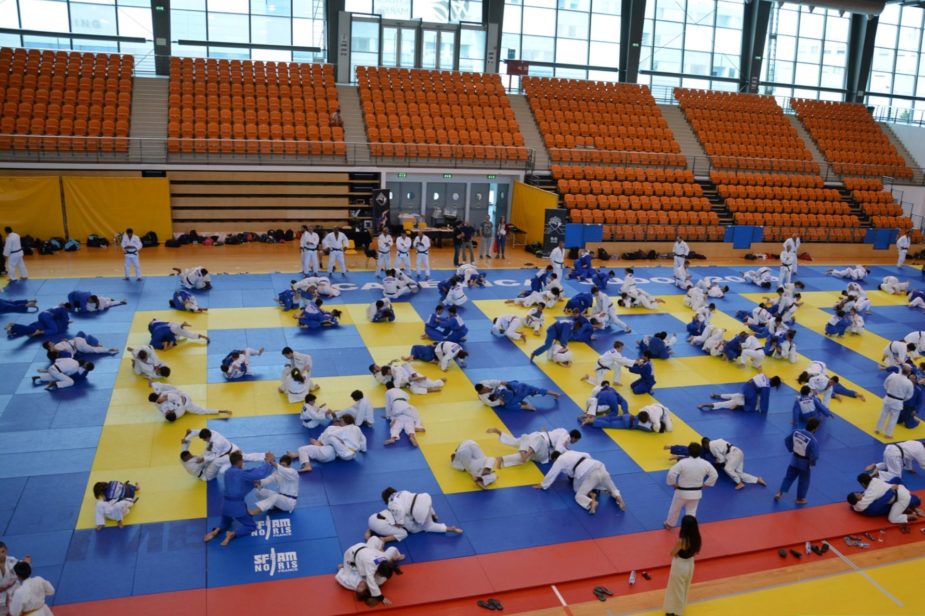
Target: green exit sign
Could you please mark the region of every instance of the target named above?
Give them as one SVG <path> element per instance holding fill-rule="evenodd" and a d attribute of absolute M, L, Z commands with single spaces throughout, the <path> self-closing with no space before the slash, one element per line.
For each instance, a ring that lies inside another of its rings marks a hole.
<path fill-rule="evenodd" d="M 449 179 L 453 178 L 453 174 L 446 173 L 441 176 L 445 179 Z"/>
<path fill-rule="evenodd" d="M 156 5 L 155 7 L 155 11 L 161 12 L 165 11 L 165 7 L 162 5 Z"/>
<path fill-rule="evenodd" d="M 401 172 L 397 174 L 399 178 L 403 178 L 407 177 L 407 173 L 403 172 Z"/>
<path fill-rule="evenodd" d="M 489 179 L 496 179 L 497 176 L 493 174 L 488 174 L 490 175 L 486 175 L 486 178 Z"/>

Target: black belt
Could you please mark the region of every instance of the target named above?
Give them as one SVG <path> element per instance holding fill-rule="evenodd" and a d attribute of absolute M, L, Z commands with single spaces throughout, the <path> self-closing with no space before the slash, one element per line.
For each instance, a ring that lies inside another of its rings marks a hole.
<path fill-rule="evenodd" d="M 18 253 L 23 251 L 22 249 L 18 249 L 10 252 L 10 255 Z"/>
<path fill-rule="evenodd" d="M 894 446 L 900 453 L 902 464 L 904 467 L 904 451 L 898 444 L 894 443 L 893 443 L 889 446 Z"/>
<path fill-rule="evenodd" d="M 302 247 L 301 250 L 304 251 L 315 251 L 317 250 L 317 246 L 313 247 Z"/>
<path fill-rule="evenodd" d="M 204 462 L 197 476 L 199 478 L 201 478 L 203 475 L 205 471 L 207 465 Z"/>
<path fill-rule="evenodd" d="M 734 447 L 731 443 L 727 443 L 726 454 L 728 455 Z"/>
<path fill-rule="evenodd" d="M 295 495 L 291 495 L 282 493 L 280 493 L 280 495 L 285 497 L 290 498 L 294 500 L 296 500 L 299 498 Z"/>
<path fill-rule="evenodd" d="M 388 519 L 380 513 L 377 513 L 376 515 L 377 519 L 383 520 L 384 521 Z"/>
<path fill-rule="evenodd" d="M 683 254 L 674 253 L 674 256 L 677 257 L 687 257 L 687 255 Z"/>
<path fill-rule="evenodd" d="M 329 248 L 330 251 L 341 251 L 344 249 L 340 248 Z"/>
<path fill-rule="evenodd" d="M 378 251 L 378 254 L 382 255 L 386 255 L 390 254 L 390 250 L 388 251 Z"/>
<path fill-rule="evenodd" d="M 906 399 L 886 393 L 887 397 L 904 402 L 905 400 Z"/>
<path fill-rule="evenodd" d="M 704 486 L 694 487 L 684 487 L 676 486 L 677 491 L 678 490 L 693 491 L 702 491 L 703 487 Z"/>
<path fill-rule="evenodd" d="M 556 265 L 560 265 L 560 266 L 564 264 L 564 262 L 557 262 L 553 261 L 553 264 Z"/>
<path fill-rule="evenodd" d="M 124 249 L 124 254 L 127 255 L 132 255 L 137 254 L 137 250 L 131 250 L 133 251 L 125 250 Z"/>
<path fill-rule="evenodd" d="M 351 566 L 356 567 L 356 559 L 359 552 L 367 548 L 369 546 L 363 546 L 354 551 L 353 555 L 353 559 L 350 563 Z"/>
<path fill-rule="evenodd" d="M 428 254 L 429 251 L 427 250 L 417 250 L 417 254 Z"/>
<path fill-rule="evenodd" d="M 574 474 L 577 469 L 582 463 L 583 462 L 588 459 L 588 456 L 587 456 L 580 458 L 575 464 L 572 469 L 572 473 L 574 476 Z"/>
<path fill-rule="evenodd" d="M 411 507 L 410 505 L 409 512 L 410 516 L 412 520 L 416 522 L 416 520 L 414 520 L 414 508 L 419 494 L 415 494 L 412 500 Z"/>

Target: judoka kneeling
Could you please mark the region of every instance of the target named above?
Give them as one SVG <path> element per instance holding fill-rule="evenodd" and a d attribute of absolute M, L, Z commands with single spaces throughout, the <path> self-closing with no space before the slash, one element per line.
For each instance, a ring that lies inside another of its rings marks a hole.
<path fill-rule="evenodd" d="M 498 467 L 509 467 L 524 464 L 531 460 L 543 464 L 548 463 L 553 452 L 564 453 L 569 450 L 570 446 L 578 442 L 581 438 L 581 433 L 578 429 L 567 430 L 563 428 L 559 428 L 524 434 L 516 438 L 495 428 L 488 428 L 485 433 L 498 435 L 500 443 L 518 448 L 518 453 L 505 455 L 501 458 Z"/>
<path fill-rule="evenodd" d="M 382 498 L 388 508 L 378 514 L 373 514 L 369 519 L 369 530 L 374 534 L 387 540 L 392 539 L 399 542 L 404 539 L 410 534 L 424 532 L 463 534 L 461 528 L 440 523 L 432 505 L 432 496 L 427 493 L 414 493 L 407 491 L 399 491 L 389 486 L 382 493 Z"/>
<path fill-rule="evenodd" d="M 549 457 L 554 463 L 544 478 L 543 482 L 533 488 L 547 490 L 561 473 L 572 479 L 572 483 L 575 494 L 575 500 L 580 506 L 591 514 L 595 514 L 598 506 L 598 492 L 609 492 L 620 509 L 625 511 L 625 505 L 620 492 L 617 488 L 603 463 L 592 458 L 587 452 L 568 451 L 564 453 L 555 452 Z"/>
<path fill-rule="evenodd" d="M 258 481 L 255 493 L 258 500 L 255 504 L 255 508 L 248 510 L 252 516 L 274 509 L 290 512 L 294 511 L 297 503 L 299 492 L 299 479 L 298 472 L 291 468 L 292 456 L 287 454 L 280 457 L 278 461 L 268 461 L 276 469 L 270 477 Z"/>
<path fill-rule="evenodd" d="M 450 456 L 451 466 L 456 469 L 468 472 L 478 487 L 486 488 L 497 480 L 495 469 L 499 459 L 492 457 L 487 457 L 478 444 L 473 440 L 467 440 L 462 442 Z"/>
<path fill-rule="evenodd" d="M 341 421 L 341 425 L 332 425 L 326 428 L 317 439 L 310 439 L 310 444 L 298 448 L 298 452 L 286 452 L 288 456 L 293 459 L 298 458 L 300 463 L 299 472 L 308 472 L 312 470 L 311 460 L 322 463 L 329 462 L 338 458 L 348 461 L 355 459 L 357 453 L 367 451 L 367 441 L 361 430 L 354 422 L 353 416 L 347 414 Z"/>
<path fill-rule="evenodd" d="M 364 543 L 358 543 L 353 545 L 344 552 L 343 564 L 339 564 L 335 579 L 341 586 L 356 593 L 356 598 L 371 607 L 381 602 L 386 606 L 392 603 L 381 593 L 381 586 L 395 574 L 402 575 L 397 563 L 406 558 L 395 547 L 385 548 L 385 542 L 378 537 L 371 537 Z"/>
<path fill-rule="evenodd" d="M 117 481 L 98 482 L 93 485 L 93 495 L 97 501 L 95 511 L 95 520 L 96 530 L 101 530 L 105 525 L 107 519 L 117 522 L 119 528 L 123 528 L 123 520 L 138 499 L 137 493 L 140 489 L 138 484 Z"/>

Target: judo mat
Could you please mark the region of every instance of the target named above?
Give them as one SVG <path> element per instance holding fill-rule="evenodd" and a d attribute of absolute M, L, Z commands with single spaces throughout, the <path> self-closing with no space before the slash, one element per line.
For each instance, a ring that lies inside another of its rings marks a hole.
<path fill-rule="evenodd" d="M 468 290 L 470 300 L 460 312 L 468 327 L 466 367 L 451 366 L 443 392 L 412 397 L 427 429 L 416 450 L 405 439 L 386 448 L 387 428 L 382 415 L 383 393 L 366 368 L 407 354 L 437 302 L 436 281 L 450 275 L 439 271 L 420 293 L 396 305 L 397 321 L 375 325 L 365 320 L 365 306 L 382 295 L 371 271 L 335 277 L 342 296 L 325 302 L 344 311 L 340 327 L 315 331 L 300 330 L 292 316 L 275 306 L 275 294 L 287 288 L 293 274 L 215 275 L 213 291 L 197 293 L 208 314 L 179 313 L 166 307 L 177 278 L 157 277 L 138 283 L 115 278 L 34 280 L 5 288 L 6 299 L 36 297 L 43 309 L 63 301 L 76 288 L 129 301 L 102 314 L 73 315 L 69 332 L 85 331 L 116 348 L 148 343 L 147 324 L 152 318 L 188 322 L 212 341 L 185 341 L 160 356 L 173 372 L 168 381 L 191 394 L 197 404 L 234 411 L 230 420 L 188 415 L 170 425 L 147 400 L 147 385 L 132 373 L 128 353 L 99 357 L 88 383 L 52 393 L 31 385 L 30 375 L 47 364 L 38 340 L 0 340 L 0 536 L 14 555 L 31 554 L 37 572 L 57 587 L 51 602 L 60 614 L 142 613 L 141 604 L 176 614 L 243 613 L 243 605 L 283 608 L 310 591 L 315 614 L 363 611 L 332 579 L 346 548 L 362 539 L 368 516 L 385 507 L 378 495 L 386 486 L 431 494 L 441 521 L 463 527 L 461 536 L 413 535 L 400 544 L 409 574 L 390 582 L 386 592 L 398 606 L 437 602 L 665 565 L 674 535 L 660 530 L 673 492 L 664 481 L 671 463 L 663 446 L 709 437 L 726 439 L 745 450 L 747 470 L 770 484 L 737 491 L 725 475 L 705 495 L 697 517 L 715 540 L 707 552 L 716 556 L 764 549 L 887 524 L 851 513 L 843 502 L 863 465 L 881 460 L 885 440 L 873 434 L 885 378 L 876 361 L 887 342 L 921 327 L 925 318 L 895 298 L 870 290 L 875 307 L 864 335 L 831 340 L 820 333 L 843 281 L 824 276 L 825 268 L 801 266 L 798 279 L 806 284 L 806 302 L 797 314 L 799 362 L 792 364 L 767 358 L 763 371 L 781 376 L 785 384 L 772 394 L 768 416 L 696 409 L 714 393 L 735 392 L 756 372 L 707 356 L 684 341 L 690 315 L 667 267 L 636 269 L 637 284 L 666 301 L 655 310 L 620 310 L 633 332 L 602 334 L 589 345 L 574 342 L 575 364 L 568 369 L 527 357 L 544 339 L 531 334 L 522 345 L 489 334 L 491 317 L 526 310 L 503 302 L 524 288 L 534 270 L 490 270 L 487 287 Z M 219 486 L 194 480 L 179 464 L 180 441 L 187 430 L 209 426 L 248 452 L 283 452 L 305 444 L 321 430 L 305 430 L 298 419 L 299 404 L 290 404 L 277 390 L 285 345 L 312 355 L 318 399 L 336 410 L 350 405 L 350 391 L 362 389 L 377 409 L 376 426 L 368 432 L 369 450 L 354 461 L 321 464 L 302 476 L 297 510 L 259 516 L 257 533 L 225 547 L 201 542 L 220 512 Z M 633 396 L 626 372 L 620 389 L 633 411 L 656 400 L 674 414 L 674 432 L 665 434 L 586 428 L 576 448 L 603 462 L 627 501 L 624 513 L 607 497 L 594 517 L 577 507 L 570 484 L 562 478 L 547 491 L 533 489 L 549 466 L 532 464 L 501 471 L 499 483 L 484 491 L 449 465 L 449 455 L 462 439 L 475 439 L 489 456 L 514 452 L 485 431 L 494 427 L 515 434 L 555 427 L 573 428 L 591 388 L 580 380 L 615 339 L 625 340 L 625 355 L 635 356 L 636 341 L 659 330 L 679 334 L 672 359 L 654 361 L 656 385 L 652 395 Z M 820 431 L 821 459 L 813 471 L 809 506 L 795 507 L 792 492 L 778 504 L 771 500 L 790 460 L 782 442 L 789 431 L 797 375 L 810 360 L 823 360 L 847 387 L 862 391 L 868 400 L 845 399 L 831 403 L 835 416 Z M 120 529 L 93 530 L 92 483 L 111 480 L 140 482 L 143 496 Z M 537 413 L 491 409 L 479 403 L 472 384 L 490 378 L 517 380 L 562 393 L 562 399 L 536 398 Z M 716 322 L 734 332 L 745 328 L 732 317 L 737 310 L 750 310 L 765 292 L 742 281 L 740 268 L 694 267 L 694 277 L 713 276 L 733 290 L 717 304 Z M 218 365 L 229 350 L 265 347 L 242 381 L 225 382 Z M 873 267 L 864 288 L 873 289 L 894 267 Z M 894 440 L 925 437 L 925 427 L 909 430 L 898 426 Z M 590 284 L 566 281 L 566 296 L 590 289 Z M 436 366 L 415 362 L 415 368 L 431 377 L 443 376 Z M 925 477 L 912 475 L 905 480 L 912 490 L 925 489 Z M 902 275 L 922 287 L 918 271 L 906 267 Z M 31 322 L 32 315 L 7 315 L 4 322 Z M 265 585 L 277 599 L 269 600 L 254 584 Z M 545 318 L 561 315 L 562 303 Z"/>

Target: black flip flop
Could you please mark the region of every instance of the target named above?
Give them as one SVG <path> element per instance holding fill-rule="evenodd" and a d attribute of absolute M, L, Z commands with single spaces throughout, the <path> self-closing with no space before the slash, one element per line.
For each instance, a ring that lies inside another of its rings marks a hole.
<path fill-rule="evenodd" d="M 489 610 L 495 610 L 494 604 L 490 601 L 478 600 L 477 603 L 478 606 Z"/>
<path fill-rule="evenodd" d="M 597 588 L 593 589 L 593 593 L 599 601 L 604 602 L 607 600 L 607 596 L 596 587 Z"/>
<path fill-rule="evenodd" d="M 794 549 L 791 549 L 789 550 L 792 555 L 798 559 L 801 559 L 802 555 L 800 552 Z"/>
<path fill-rule="evenodd" d="M 785 548 L 781 548 L 778 550 L 778 554 L 780 557 L 785 559 L 787 556 L 787 552 Z"/>
<path fill-rule="evenodd" d="M 652 578 L 650 574 L 646 571 L 643 571 L 641 575 L 645 580 L 650 581 Z"/>
<path fill-rule="evenodd" d="M 594 588 L 594 592 L 597 593 L 599 592 L 607 596 L 614 596 L 612 592 L 608 589 L 605 587 L 601 586 L 597 586 Z"/>
<path fill-rule="evenodd" d="M 487 603 L 492 606 L 491 610 L 492 609 L 500 611 L 504 611 L 504 608 L 500 601 L 494 598 L 490 598 Z"/>
<path fill-rule="evenodd" d="M 820 555 L 825 553 L 829 551 L 830 547 L 828 543 L 824 542 L 820 545 L 819 551 Z"/>

